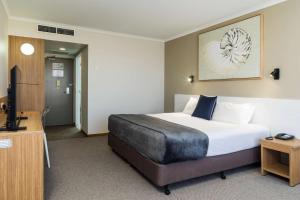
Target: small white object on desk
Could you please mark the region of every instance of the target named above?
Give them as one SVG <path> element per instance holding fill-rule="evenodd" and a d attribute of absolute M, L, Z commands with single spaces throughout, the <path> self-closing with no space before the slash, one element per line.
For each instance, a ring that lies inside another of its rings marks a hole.
<path fill-rule="evenodd" d="M 0 149 L 4 149 L 11 148 L 13 144 L 12 145 L 12 140 L 10 139 L 3 139 L 1 140 L 0 141 Z"/>

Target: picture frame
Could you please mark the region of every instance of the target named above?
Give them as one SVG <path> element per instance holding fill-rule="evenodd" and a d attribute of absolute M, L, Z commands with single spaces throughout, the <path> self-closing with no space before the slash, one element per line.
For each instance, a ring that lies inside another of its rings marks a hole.
<path fill-rule="evenodd" d="M 199 34 L 198 39 L 198 78 L 200 81 L 223 80 L 259 79 L 262 79 L 263 65 L 263 47 L 264 43 L 263 36 L 264 38 L 263 25 L 263 14 L 259 14 L 246 19 L 245 19 Z"/>

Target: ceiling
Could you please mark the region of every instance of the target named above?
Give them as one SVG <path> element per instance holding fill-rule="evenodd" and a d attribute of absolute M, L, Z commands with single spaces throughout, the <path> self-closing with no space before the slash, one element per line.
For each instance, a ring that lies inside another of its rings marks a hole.
<path fill-rule="evenodd" d="M 70 57 L 77 55 L 82 49 L 86 47 L 86 45 L 81 44 L 64 42 L 56 41 L 45 40 L 45 53 L 48 54 L 52 54 L 61 55 L 72 56 Z M 64 48 L 66 50 L 60 50 L 60 48 Z"/>
<path fill-rule="evenodd" d="M 4 3 L 11 17 L 19 17 L 65 24 L 89 28 L 128 34 L 164 40 L 166 40 L 202 27 L 227 19 L 231 17 L 235 17 L 281 2 L 286 0 L 190 0 L 25 0 L 2 0 Z"/>

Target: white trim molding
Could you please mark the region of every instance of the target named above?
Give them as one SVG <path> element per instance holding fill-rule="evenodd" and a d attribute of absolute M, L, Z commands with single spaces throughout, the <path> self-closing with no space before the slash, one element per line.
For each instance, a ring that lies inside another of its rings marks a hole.
<path fill-rule="evenodd" d="M 136 35 L 110 31 L 99 29 L 90 28 L 81 26 L 76 26 L 67 24 L 63 24 L 58 22 L 48 21 L 39 20 L 30 18 L 26 18 L 14 16 L 12 16 L 7 5 L 7 0 L 0 0 L 2 3 L 7 14 L 9 19 L 30 22 L 39 23 L 44 25 L 55 26 L 62 26 L 67 28 L 84 30 L 94 32 L 111 35 L 121 36 L 125 37 L 142 39 L 147 40 L 162 42 L 167 42 L 184 36 L 204 29 L 224 22 L 250 13 L 255 12 L 262 9 L 273 6 L 277 4 L 282 3 L 287 1 L 289 0 L 270 0 L 267 2 L 243 11 L 239 12 L 228 17 L 224 17 L 214 21 L 212 21 L 199 27 L 192 30 L 186 31 L 182 33 L 177 34 L 169 38 L 164 39 L 158 38 L 154 38 Z"/>
<path fill-rule="evenodd" d="M 105 34 L 110 35 L 121 36 L 131 38 L 147 40 L 161 42 L 166 42 L 162 39 L 154 38 L 141 36 L 132 34 L 128 34 L 124 33 L 109 31 L 100 29 L 96 29 L 80 26 L 78 26 L 56 22 L 43 20 L 39 20 L 31 18 L 27 18 L 23 17 L 12 16 L 7 5 L 7 4 L 6 0 L 0 0 L 2 3 L 7 15 L 9 20 L 14 20 L 28 22 L 37 23 L 50 26 L 60 26 L 66 28 L 83 30 L 93 32 Z"/>
<path fill-rule="evenodd" d="M 57 22 L 41 20 L 20 17 L 10 16 L 9 19 L 12 20 L 28 22 L 35 23 L 48 26 L 52 26 L 65 28 L 74 29 L 76 32 L 76 29 L 86 31 L 98 33 L 109 35 L 126 37 L 130 38 L 146 40 L 161 42 L 165 42 L 164 40 L 155 38 L 146 37 L 137 35 L 122 33 L 97 29 L 90 28 L 81 26 L 77 26 L 68 24 L 65 24 Z"/>
<path fill-rule="evenodd" d="M 203 25 L 199 27 L 192 30 L 181 33 L 169 38 L 165 39 L 165 42 L 167 42 L 184 36 L 192 33 L 197 32 L 215 25 L 231 20 L 242 16 L 248 14 L 261 10 L 268 7 L 274 6 L 274 5 L 288 1 L 289 0 L 271 0 L 267 2 L 259 5 L 250 9 L 245 10 L 232 15 L 228 17 L 221 18 L 219 19 Z"/>

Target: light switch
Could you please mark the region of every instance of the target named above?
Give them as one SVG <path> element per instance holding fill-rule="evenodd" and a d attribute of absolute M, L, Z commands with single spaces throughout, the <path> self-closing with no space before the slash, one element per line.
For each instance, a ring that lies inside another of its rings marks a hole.
<path fill-rule="evenodd" d="M 61 81 L 60 80 L 56 80 L 56 88 L 59 89 L 60 89 Z"/>
<path fill-rule="evenodd" d="M 5 149 L 13 147 L 12 146 L 12 140 L 10 139 L 4 139 L 0 140 L 0 149 Z"/>
<path fill-rule="evenodd" d="M 66 94 L 70 94 L 70 88 L 68 86 L 66 89 Z"/>

